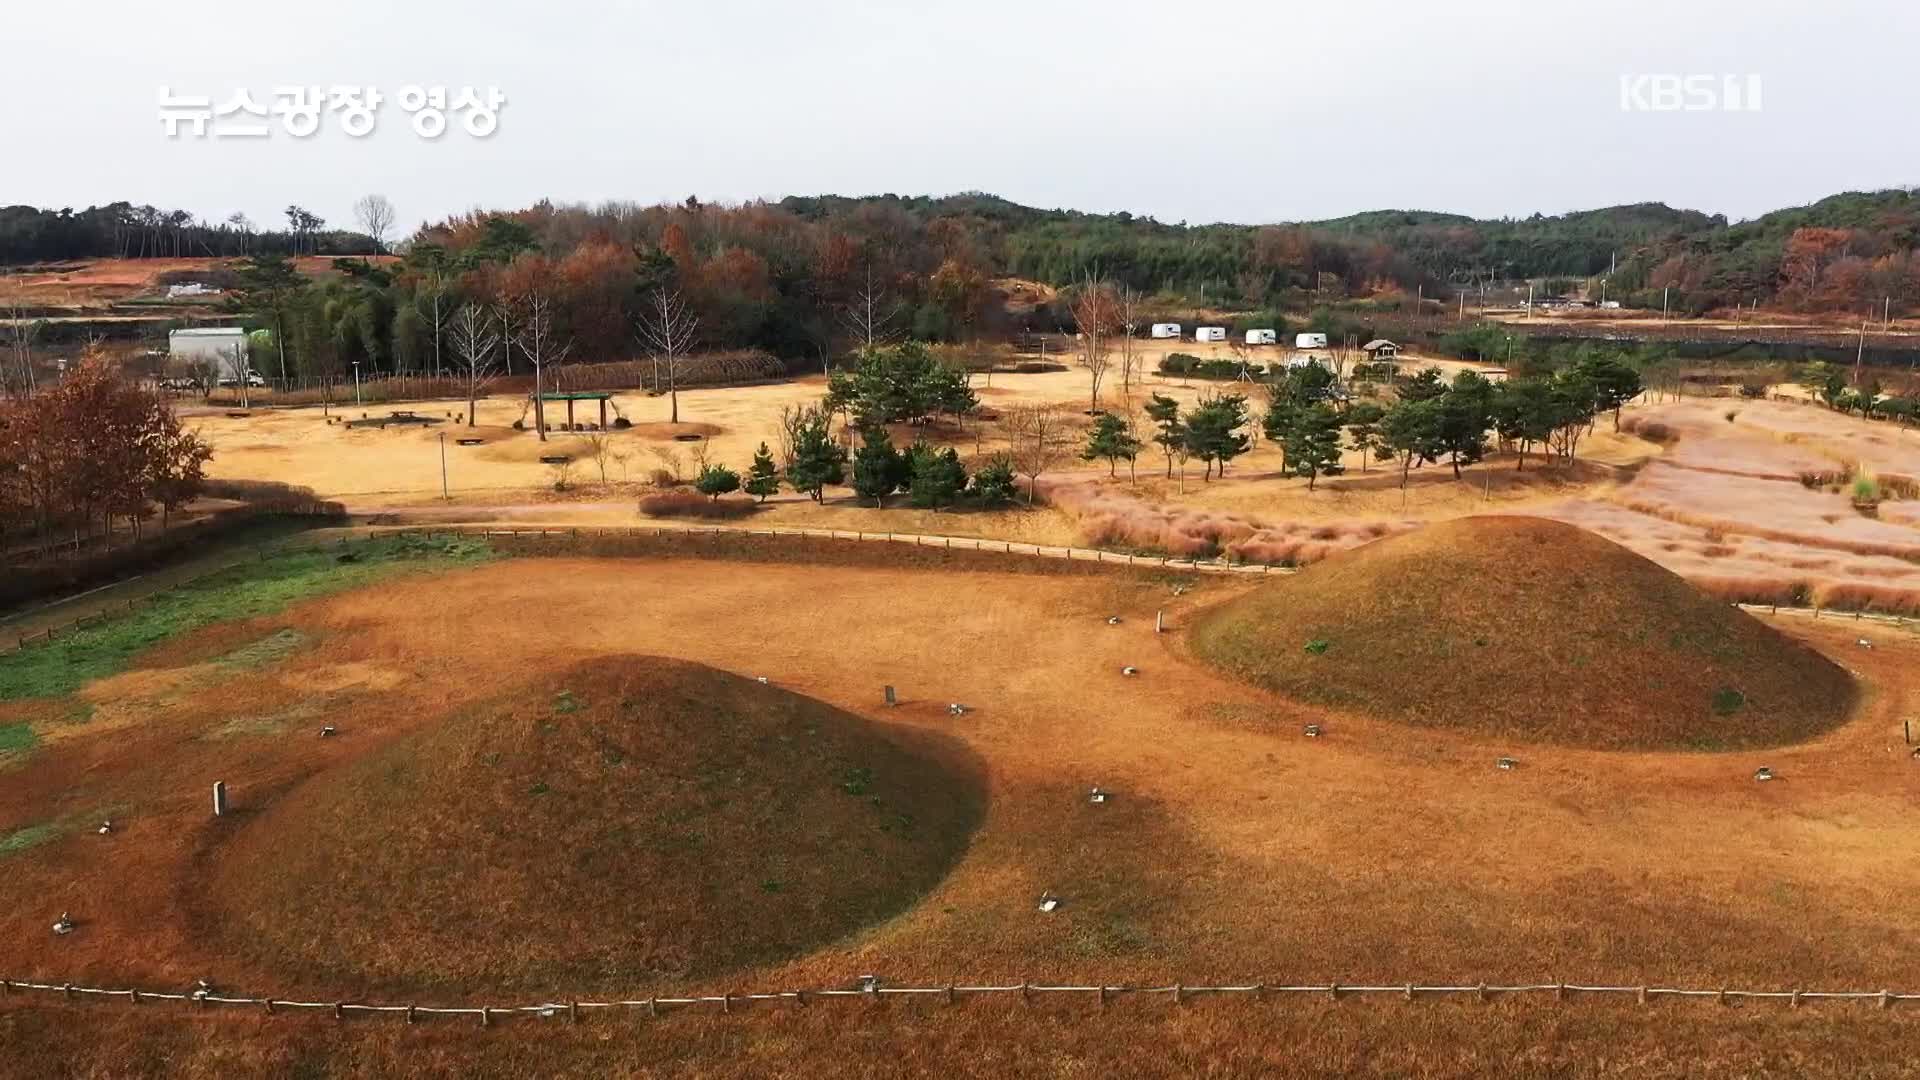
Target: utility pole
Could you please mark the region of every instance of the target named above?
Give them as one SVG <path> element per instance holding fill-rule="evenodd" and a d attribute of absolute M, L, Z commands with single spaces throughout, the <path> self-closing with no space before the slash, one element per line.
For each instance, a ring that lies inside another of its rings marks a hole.
<path fill-rule="evenodd" d="M 1867 321 L 1863 320 L 1858 339 L 1853 384 L 1857 390 L 1861 384 L 1861 374 L 1864 351 L 1864 336 L 1867 325 Z"/>
<path fill-rule="evenodd" d="M 1663 325 L 1667 323 L 1669 319 L 1669 297 L 1670 287 L 1663 287 Z"/>
<path fill-rule="evenodd" d="M 438 432 L 442 473 L 443 501 L 450 501 L 448 482 L 445 443 L 445 431 Z"/>
<path fill-rule="evenodd" d="M 1526 319 L 1530 320 L 1534 303 L 1534 284 L 1529 280 L 1525 317 Z"/>
<path fill-rule="evenodd" d="M 360 370 L 360 362 L 357 360 L 353 362 L 356 397 L 356 407 L 360 407 L 363 405 L 361 389 Z"/>

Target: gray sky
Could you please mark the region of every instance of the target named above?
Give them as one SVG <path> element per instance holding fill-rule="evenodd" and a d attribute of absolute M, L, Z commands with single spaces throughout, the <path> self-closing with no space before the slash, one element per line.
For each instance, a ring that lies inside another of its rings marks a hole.
<path fill-rule="evenodd" d="M 1292 221 L 1381 208 L 1425 208 L 1499 217 L 1652 200 L 1741 218 L 1844 190 L 1920 184 L 1920 142 L 1911 137 L 1920 6 L 1894 0 L 1779 3 L 1762 0 L 1614 0 L 1605 4 L 1265 2 L 1107 0 L 1003 5 L 761 0 L 682 2 L 338 0 L 315 4 L 109 2 L 8 4 L 0 79 L 0 203 L 82 206 L 121 198 L 189 209 L 216 221 L 236 209 L 276 226 L 291 201 L 345 226 L 356 196 L 381 191 L 397 204 L 402 230 L 455 210 L 523 206 L 539 198 L 731 201 L 788 194 L 989 191 L 1032 205 L 1150 214 L 1167 221 Z M 280 84 L 371 84 L 387 95 L 374 135 L 353 139 L 330 116 L 317 136 L 297 141 L 272 121 L 266 140 L 167 138 L 159 118 L 159 87 L 224 102 L 243 88 L 264 106 Z M 1761 111 L 1623 111 L 1620 77 L 1636 74 L 1760 75 Z M 478 141 L 454 124 L 435 142 L 417 137 L 397 99 L 404 84 L 496 86 L 509 98 L 494 135 Z"/>

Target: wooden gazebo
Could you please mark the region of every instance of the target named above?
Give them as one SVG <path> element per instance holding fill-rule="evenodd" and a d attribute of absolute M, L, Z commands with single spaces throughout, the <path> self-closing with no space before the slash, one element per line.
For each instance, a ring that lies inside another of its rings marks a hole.
<path fill-rule="evenodd" d="M 545 392 L 535 395 L 537 402 L 566 402 L 566 430 L 575 430 L 575 401 L 597 401 L 599 406 L 599 430 L 608 430 L 608 402 L 614 393 L 610 391 L 568 391 L 564 392 Z"/>

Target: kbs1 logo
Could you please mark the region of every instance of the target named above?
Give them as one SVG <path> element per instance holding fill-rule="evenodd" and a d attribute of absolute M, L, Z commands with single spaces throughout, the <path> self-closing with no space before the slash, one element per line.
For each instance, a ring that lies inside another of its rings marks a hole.
<path fill-rule="evenodd" d="M 1619 78 L 1619 98 L 1621 110 L 1627 112 L 1759 112 L 1762 100 L 1761 79 L 1758 74 L 1738 75 L 1623 74 Z"/>

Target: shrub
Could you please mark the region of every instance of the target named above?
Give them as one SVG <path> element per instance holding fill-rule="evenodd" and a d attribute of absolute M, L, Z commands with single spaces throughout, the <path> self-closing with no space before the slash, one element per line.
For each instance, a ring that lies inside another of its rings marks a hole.
<path fill-rule="evenodd" d="M 714 464 L 704 467 L 694 483 L 696 490 L 714 500 L 725 494 L 738 490 L 740 486 L 740 478 L 735 471 L 723 465 Z"/>
<path fill-rule="evenodd" d="M 1743 692 L 1726 686 L 1715 691 L 1712 697 L 1712 707 L 1715 714 L 1725 716 L 1738 712 L 1747 703 Z"/>
<path fill-rule="evenodd" d="M 1203 362 L 1201 358 L 1190 354 L 1177 353 L 1170 353 L 1163 357 L 1158 366 L 1161 373 L 1183 375 L 1190 374 L 1197 370 Z"/>
<path fill-rule="evenodd" d="M 639 512 L 644 516 L 657 518 L 678 517 L 692 517 L 722 519 L 731 519 L 743 517 L 753 512 L 755 504 L 742 500 L 725 500 L 711 499 L 692 490 L 669 490 L 644 496 L 639 502 Z"/>

